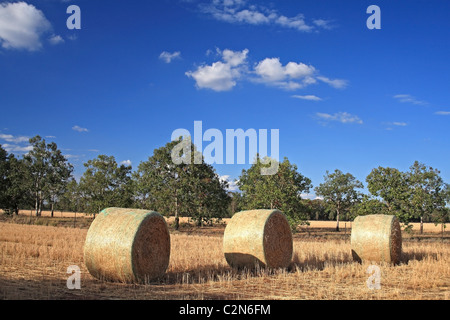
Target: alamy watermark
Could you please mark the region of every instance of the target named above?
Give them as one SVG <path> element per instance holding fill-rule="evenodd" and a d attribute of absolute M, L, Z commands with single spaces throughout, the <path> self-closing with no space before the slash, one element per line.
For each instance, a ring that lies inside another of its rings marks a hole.
<path fill-rule="evenodd" d="M 379 266 L 375 265 L 371 265 L 367 268 L 366 273 L 370 275 L 366 282 L 368 289 L 372 290 L 376 289 L 377 290 L 381 289 L 381 270 Z"/>
<path fill-rule="evenodd" d="M 81 271 L 78 265 L 70 265 L 67 269 L 67 274 L 71 274 L 68 278 L 66 282 L 66 284 L 67 288 L 71 290 L 76 289 L 81 289 Z"/>
<path fill-rule="evenodd" d="M 367 8 L 366 12 L 367 14 L 371 14 L 368 18 L 366 22 L 366 25 L 369 30 L 377 29 L 381 29 L 381 10 L 379 6 L 375 5 L 371 5 Z"/>
<path fill-rule="evenodd" d="M 75 5 L 69 5 L 66 11 L 67 14 L 72 14 L 67 18 L 66 23 L 66 25 L 69 30 L 77 29 L 81 29 L 81 10 L 79 6 Z"/>
<path fill-rule="evenodd" d="M 236 164 L 251 164 L 258 154 L 263 166 L 261 169 L 261 175 L 273 175 L 278 172 L 279 162 L 279 129 L 270 129 L 270 146 L 271 156 L 268 158 L 268 129 L 262 129 L 256 130 L 252 128 L 246 130 L 240 129 L 226 129 L 225 136 L 219 129 L 211 128 L 203 132 L 203 125 L 202 121 L 194 121 L 194 132 L 193 137 L 187 129 L 181 128 L 174 130 L 171 137 L 171 141 L 177 141 L 182 136 L 182 140 L 172 149 L 171 155 L 173 164 L 191 164 L 191 143 L 193 142 L 198 152 L 194 153 L 193 164 L 201 164 L 203 160 L 207 164 L 235 164 L 235 154 L 236 156 Z M 248 163 L 246 161 L 247 139 L 248 141 Z M 203 148 L 204 142 L 210 143 Z M 225 146 L 224 143 L 224 135 L 225 137 Z"/>

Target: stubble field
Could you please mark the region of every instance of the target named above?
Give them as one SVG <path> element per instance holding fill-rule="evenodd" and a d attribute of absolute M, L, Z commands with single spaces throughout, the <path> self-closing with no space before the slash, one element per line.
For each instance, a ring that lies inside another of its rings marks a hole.
<path fill-rule="evenodd" d="M 402 263 L 396 266 L 379 264 L 381 272 L 381 289 L 368 289 L 367 280 L 370 274 L 366 273 L 369 263 L 356 263 L 351 258 L 350 226 L 338 233 L 333 231 L 334 223 L 317 223 L 301 230 L 294 237 L 294 252 L 293 261 L 287 270 L 235 270 L 230 268 L 224 258 L 222 250 L 222 237 L 224 225 L 203 228 L 185 227 L 181 232 L 171 230 L 171 254 L 169 267 L 163 278 L 145 285 L 135 285 L 119 283 L 108 283 L 97 280 L 90 275 L 83 262 L 83 246 L 87 229 L 23 224 L 0 222 L 0 299 L 228 299 L 388 299 L 421 299 L 448 300 L 450 296 L 450 249 L 448 232 L 443 240 L 432 225 L 427 225 L 423 237 L 404 235 Z M 66 283 L 68 277 L 67 268 L 75 264 L 81 268 L 81 289 L 68 290 Z"/>

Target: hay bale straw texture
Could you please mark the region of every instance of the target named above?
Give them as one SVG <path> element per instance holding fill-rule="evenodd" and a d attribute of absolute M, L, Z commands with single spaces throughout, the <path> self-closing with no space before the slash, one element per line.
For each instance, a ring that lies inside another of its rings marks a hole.
<path fill-rule="evenodd" d="M 224 233 L 223 246 L 224 253 L 226 260 L 230 266 L 240 268 L 246 267 L 253 268 L 258 265 L 262 267 L 277 268 L 283 268 L 288 266 L 292 260 L 293 248 L 293 242 L 291 229 L 285 216 L 280 210 L 250 210 L 235 213 L 227 225 Z"/>
<path fill-rule="evenodd" d="M 358 216 L 352 224 L 351 239 L 352 257 L 357 261 L 383 262 L 397 264 L 400 262 L 402 251 L 402 238 L 400 225 L 397 217 L 390 215 L 375 214 L 377 215 Z"/>
<path fill-rule="evenodd" d="M 116 208 L 107 208 L 99 213 L 92 223 L 88 231 L 84 247 L 84 258 L 85 264 L 91 275 L 101 280 L 132 283 L 144 283 L 163 275 L 168 267 L 170 255 L 170 234 L 165 219 L 157 212 L 145 210 Z"/>

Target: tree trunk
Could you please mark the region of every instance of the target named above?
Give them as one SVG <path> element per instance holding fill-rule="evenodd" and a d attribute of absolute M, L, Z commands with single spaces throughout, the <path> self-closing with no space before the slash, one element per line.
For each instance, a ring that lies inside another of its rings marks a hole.
<path fill-rule="evenodd" d="M 39 212 L 39 201 L 38 192 L 36 192 L 35 199 L 35 213 L 36 217 L 38 216 Z"/>
<path fill-rule="evenodd" d="M 41 197 L 39 205 L 39 216 L 43 215 L 42 214 L 43 206 L 43 200 Z"/>
<path fill-rule="evenodd" d="M 54 204 L 52 201 L 51 208 L 51 218 L 55 217 L 54 216 Z"/>
<path fill-rule="evenodd" d="M 175 230 L 178 230 L 179 228 L 179 224 L 178 207 L 178 199 L 176 195 L 175 200 Z"/>
<path fill-rule="evenodd" d="M 336 210 L 337 214 L 337 218 L 335 219 L 337 219 L 336 232 L 339 232 L 339 218 L 340 216 L 339 209 Z"/>
<path fill-rule="evenodd" d="M 420 234 L 423 234 L 423 218 L 421 215 L 420 220 Z"/>

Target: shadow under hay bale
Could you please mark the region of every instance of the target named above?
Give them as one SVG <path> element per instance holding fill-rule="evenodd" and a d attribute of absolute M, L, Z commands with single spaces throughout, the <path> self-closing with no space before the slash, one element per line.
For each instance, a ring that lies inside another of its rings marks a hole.
<path fill-rule="evenodd" d="M 352 226 L 351 239 L 352 256 L 355 261 L 383 262 L 397 264 L 401 261 L 402 251 L 402 238 L 400 225 L 397 217 L 390 215 L 382 215 L 378 214 L 376 215 L 358 216 L 354 221 Z"/>
<path fill-rule="evenodd" d="M 101 280 L 131 283 L 146 283 L 163 275 L 168 267 L 170 255 L 170 234 L 164 218 L 157 212 L 145 210 L 116 208 L 106 208 L 93 221 L 88 231 L 84 247 L 84 258 L 85 264 L 91 275 Z"/>
<path fill-rule="evenodd" d="M 238 268 L 255 268 L 256 266 L 274 268 L 284 268 L 288 267 L 292 259 L 293 249 L 293 242 L 291 230 L 285 215 L 280 210 L 249 210 L 236 213 L 229 222 L 226 227 L 223 240 L 223 249 L 226 260 L 231 267 Z"/>

